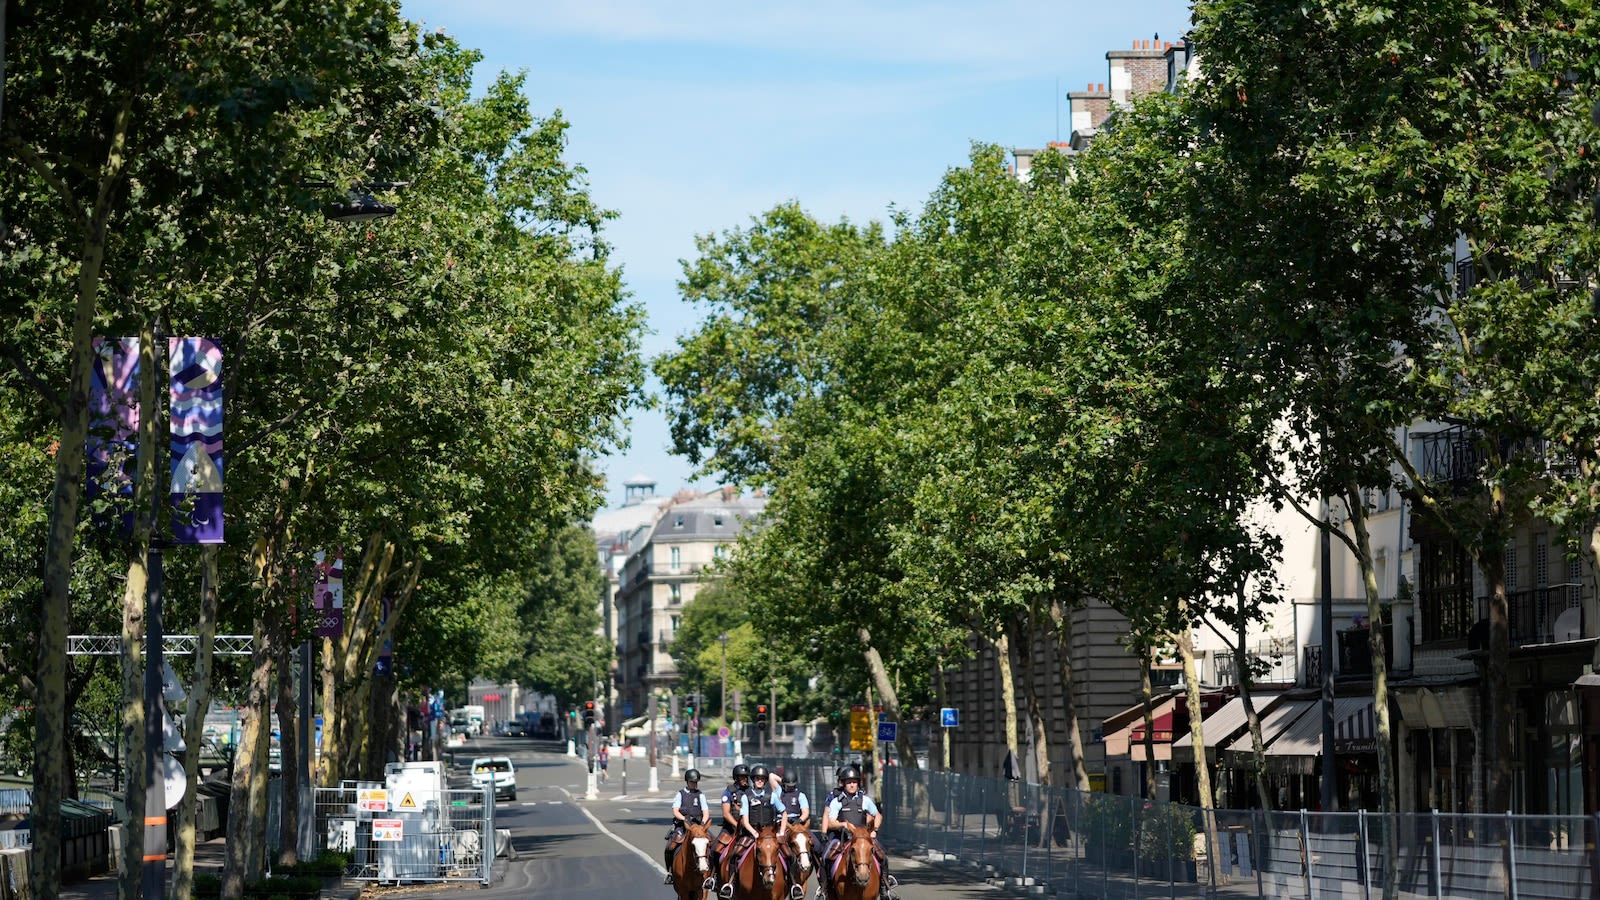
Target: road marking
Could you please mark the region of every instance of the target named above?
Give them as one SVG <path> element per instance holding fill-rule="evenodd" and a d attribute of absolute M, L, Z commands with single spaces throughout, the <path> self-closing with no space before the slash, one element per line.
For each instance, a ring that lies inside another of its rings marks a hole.
<path fill-rule="evenodd" d="M 619 844 L 636 855 L 647 863 L 654 870 L 662 876 L 666 875 L 666 870 L 650 855 L 619 837 L 598 820 L 586 807 L 579 806 L 580 811 L 604 834 L 610 837 Z"/>

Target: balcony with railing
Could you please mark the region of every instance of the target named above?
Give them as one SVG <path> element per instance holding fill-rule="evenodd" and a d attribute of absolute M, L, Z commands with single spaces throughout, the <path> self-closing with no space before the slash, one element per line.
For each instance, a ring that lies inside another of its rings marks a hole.
<path fill-rule="evenodd" d="M 1251 651 L 1247 655 L 1250 665 L 1251 683 L 1293 683 L 1295 675 L 1294 668 L 1294 654 L 1286 649 L 1279 651 Z M 1237 651 L 1221 651 L 1212 655 L 1213 670 L 1208 682 L 1223 686 L 1236 685 L 1240 683 Z"/>
<path fill-rule="evenodd" d="M 1334 647 L 1333 670 L 1335 679 L 1371 679 L 1373 672 L 1373 658 L 1371 644 L 1371 629 L 1366 627 L 1339 630 L 1334 633 Z M 1308 644 L 1301 647 L 1303 685 L 1314 686 L 1320 684 L 1323 677 L 1323 647 L 1319 644 Z M 1385 644 L 1386 667 L 1393 672 L 1395 655 L 1392 639 Z"/>
<path fill-rule="evenodd" d="M 1582 599 L 1582 585 L 1575 583 L 1566 583 L 1528 590 L 1509 592 L 1508 597 L 1510 640 L 1513 645 L 1543 644 L 1576 640 L 1588 635 Z"/>

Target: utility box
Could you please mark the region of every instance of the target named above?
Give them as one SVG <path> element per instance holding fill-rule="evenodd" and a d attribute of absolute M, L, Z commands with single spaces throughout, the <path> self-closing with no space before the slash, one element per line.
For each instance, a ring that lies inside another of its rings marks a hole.
<path fill-rule="evenodd" d="M 442 804 L 446 781 L 443 763 L 437 761 L 392 762 L 385 767 L 385 786 L 389 796 L 387 819 L 399 821 L 401 828 L 395 839 L 374 842 L 378 852 L 378 881 L 388 883 L 405 883 L 411 881 L 436 880 L 439 863 L 439 839 Z"/>

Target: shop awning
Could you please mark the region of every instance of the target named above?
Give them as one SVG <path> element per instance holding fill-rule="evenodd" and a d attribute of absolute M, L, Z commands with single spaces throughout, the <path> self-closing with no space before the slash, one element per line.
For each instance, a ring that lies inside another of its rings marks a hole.
<path fill-rule="evenodd" d="M 1307 718 L 1318 718 L 1307 715 L 1320 704 L 1319 698 L 1285 698 L 1261 715 L 1261 729 L 1263 742 L 1268 756 L 1288 730 Z M 1248 765 L 1254 753 L 1252 735 L 1247 729 L 1222 747 L 1222 761 L 1229 765 Z"/>
<path fill-rule="evenodd" d="M 1248 716 L 1242 697 L 1235 697 L 1217 711 L 1203 720 L 1202 729 L 1208 758 L 1213 764 L 1218 761 L 1217 748 L 1235 739 L 1248 728 Z M 1194 762 L 1193 732 L 1184 735 L 1173 743 L 1173 759 L 1177 762 Z M 1253 704 L 1264 725 L 1266 715 L 1284 700 L 1280 694 L 1269 693 L 1264 696 L 1252 696 Z"/>
<path fill-rule="evenodd" d="M 1319 700 L 1311 700 L 1309 709 L 1266 746 L 1265 754 L 1272 766 L 1310 773 L 1315 771 L 1315 762 L 1322 754 L 1322 718 Z M 1373 723 L 1371 696 L 1336 698 L 1334 702 L 1335 755 L 1371 753 L 1376 751 L 1375 727 Z M 1340 723 L 1347 736 L 1341 744 Z"/>
<path fill-rule="evenodd" d="M 1128 757 L 1137 762 L 1145 761 L 1144 740 L 1144 721 L 1141 705 L 1124 712 L 1137 713 L 1120 727 L 1104 736 L 1106 758 Z M 1152 719 L 1154 726 L 1152 738 L 1156 760 L 1170 759 L 1171 732 L 1179 697 L 1169 696 L 1164 699 L 1152 704 Z"/>

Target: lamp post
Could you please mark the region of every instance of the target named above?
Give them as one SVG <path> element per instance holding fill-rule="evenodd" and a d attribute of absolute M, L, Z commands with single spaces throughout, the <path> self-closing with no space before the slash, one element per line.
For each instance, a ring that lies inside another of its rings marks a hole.
<path fill-rule="evenodd" d="M 726 727 L 728 722 L 727 715 L 727 651 L 728 634 L 724 632 L 719 635 L 718 640 L 721 645 L 721 717 Z"/>

